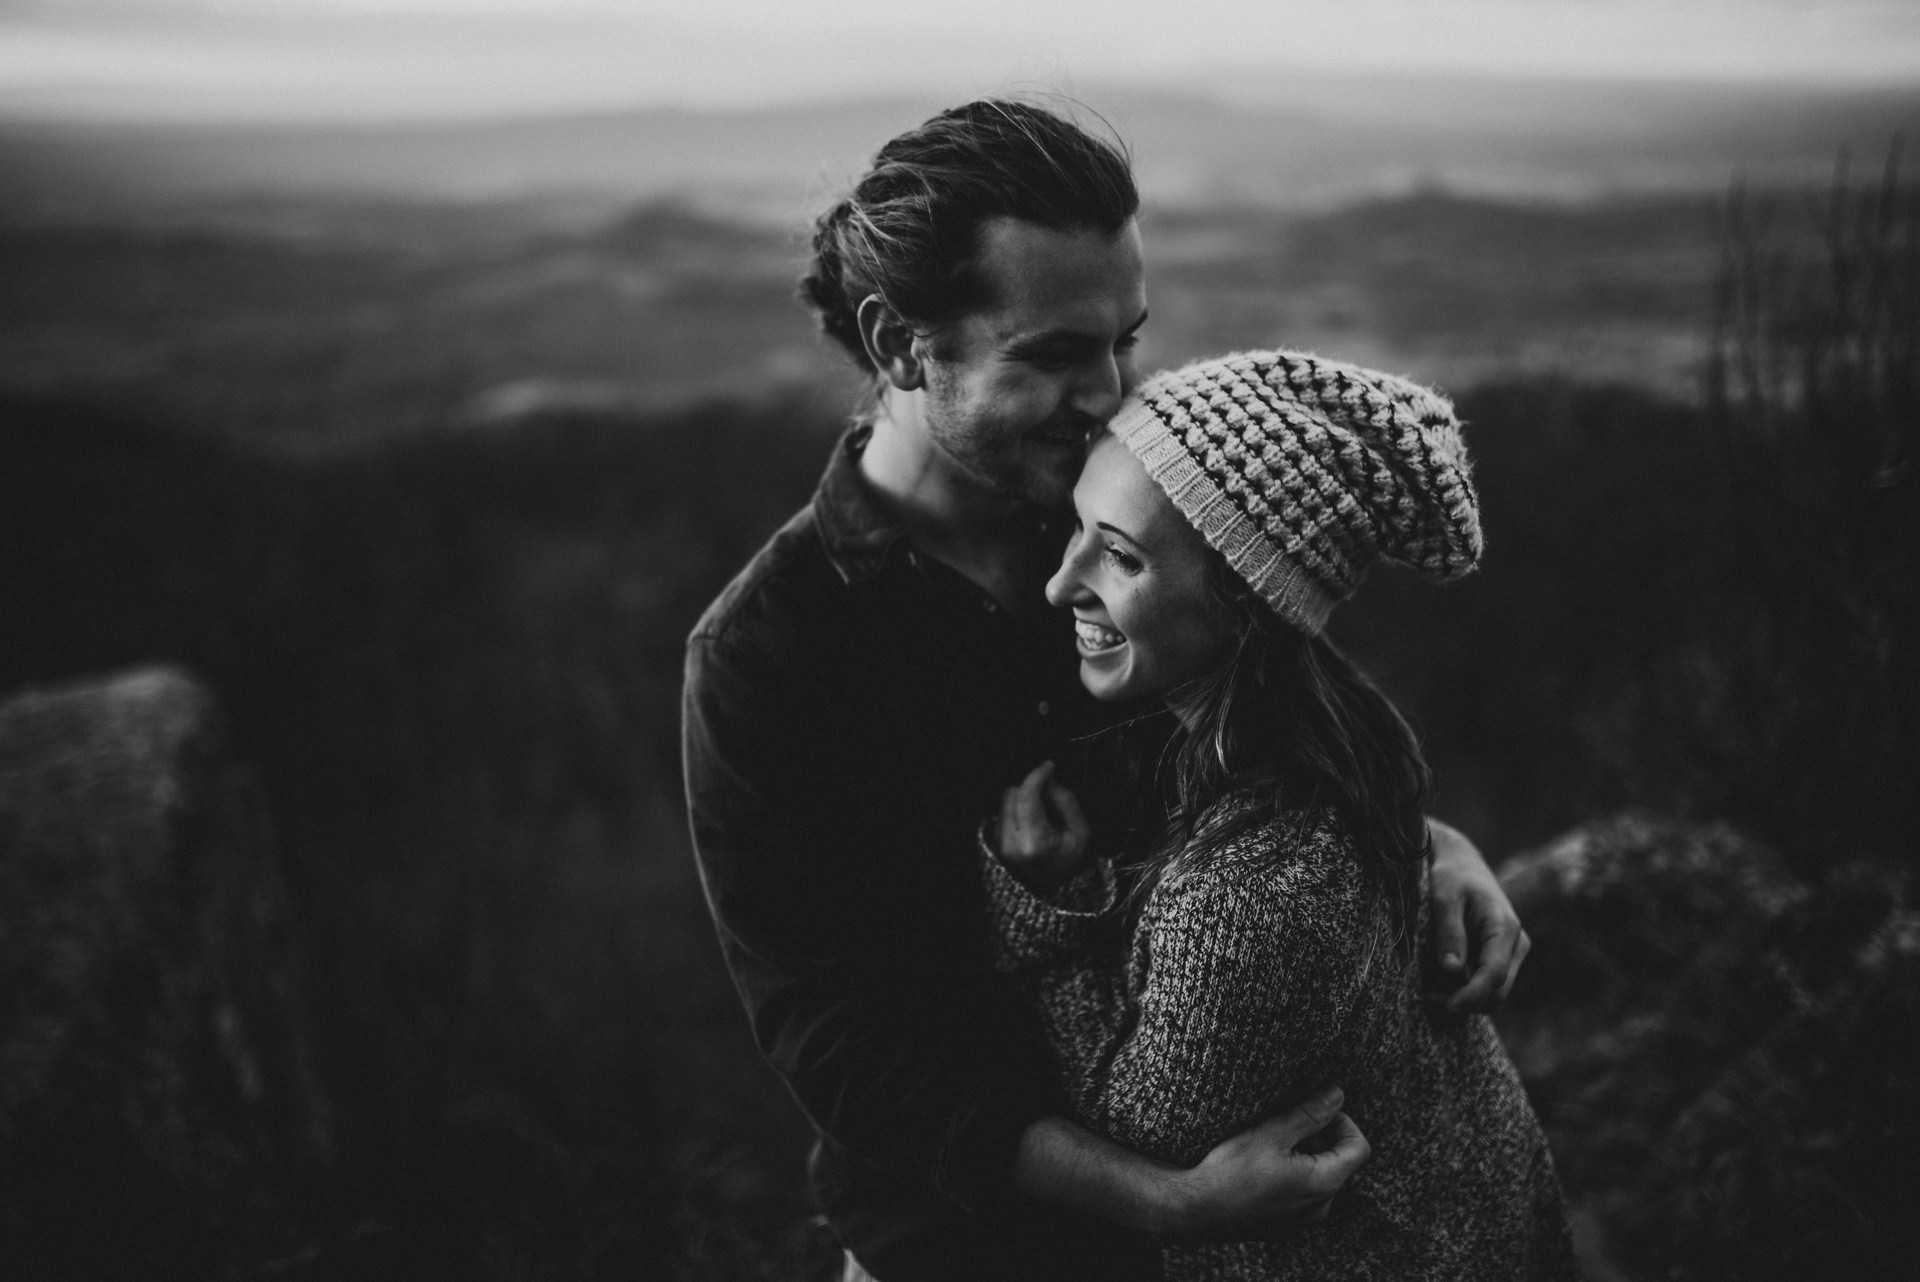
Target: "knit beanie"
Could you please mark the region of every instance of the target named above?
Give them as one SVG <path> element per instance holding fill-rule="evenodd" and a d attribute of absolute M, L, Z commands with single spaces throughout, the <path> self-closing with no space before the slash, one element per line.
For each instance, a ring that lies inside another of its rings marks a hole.
<path fill-rule="evenodd" d="M 1282 617 L 1311 635 L 1321 631 L 1333 606 L 1350 595 L 1375 559 L 1405 566 L 1443 582 L 1475 569 L 1483 544 L 1466 450 L 1449 401 L 1430 389 L 1384 373 L 1291 351 L 1237 353 L 1154 375 L 1132 395 L 1109 425 L 1191 524 Z"/>

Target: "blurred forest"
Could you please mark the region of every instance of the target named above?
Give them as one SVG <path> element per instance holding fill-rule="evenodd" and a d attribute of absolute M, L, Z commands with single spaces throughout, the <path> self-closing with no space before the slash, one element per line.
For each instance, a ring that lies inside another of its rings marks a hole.
<path fill-rule="evenodd" d="M 260 1190 L 244 1214 L 179 1193 L 166 1170 L 122 1172 L 123 1211 L 36 1234 L 14 1231 L 93 1176 L 84 1153 L 13 1153 L 0 1270 L 20 1278 L 159 1271 L 242 1277 L 801 1278 L 822 1262 L 799 1177 L 804 1128 L 750 1045 L 711 938 L 685 837 L 676 754 L 681 643 L 699 610 L 811 489 L 852 392 L 790 298 L 799 250 L 791 231 L 667 201 L 585 227 L 536 227 L 491 209 L 258 201 L 161 221 L 10 220 L 0 246 L 0 692 L 157 659 L 185 664 L 219 694 L 240 756 L 266 784 L 320 1060 L 341 1133 L 334 1161 Z M 1699 849 L 1761 855 L 1804 892 L 1783 944 L 1821 1035 L 1720 1100 L 1750 1127 L 1707 1174 L 1670 1165 L 1631 1197 L 1683 1103 L 1671 1085 L 1700 1044 L 1661 1041 L 1632 1065 L 1540 1098 L 1570 1189 L 1610 1217 L 1605 1277 L 1805 1277 L 1804 1239 L 1844 1276 L 1910 1276 L 1920 1114 L 1912 870 L 1920 851 L 1920 477 L 1920 204 L 1895 163 L 1879 178 L 1841 174 L 1831 188 L 1537 204 L 1424 190 L 1317 214 L 1244 207 L 1162 207 L 1147 218 L 1155 362 L 1282 341 L 1416 373 L 1454 392 L 1476 456 L 1490 546 L 1484 574 L 1446 593 L 1384 575 L 1336 622 L 1340 637 L 1413 713 L 1442 780 L 1437 808 L 1500 858 L 1607 815 L 1733 834 Z M 1638 1011 L 1641 1023 L 1713 1019 L 1719 991 Z M 1596 984 L 1594 967 L 1544 961 L 1526 984 Z M 1714 1026 L 1716 1054 L 1745 1055 L 1765 1029 Z M 1510 1027 L 1523 1068 L 1540 1027 Z M 1764 1094 L 1771 1131 L 1738 1109 Z"/>

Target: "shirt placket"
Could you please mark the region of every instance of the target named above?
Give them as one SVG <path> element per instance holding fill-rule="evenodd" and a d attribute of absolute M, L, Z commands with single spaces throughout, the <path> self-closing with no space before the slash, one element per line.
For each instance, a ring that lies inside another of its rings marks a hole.
<path fill-rule="evenodd" d="M 914 552 L 910 554 L 915 569 L 922 576 L 944 635 L 950 639 L 949 653 L 954 664 L 974 674 L 975 696 L 981 708 L 993 710 L 981 719 L 983 731 L 997 740 L 989 747 L 1010 762 L 1026 762 L 1017 769 L 1028 769 L 1050 751 L 1057 737 L 1058 695 L 1049 688 L 1050 658 L 1042 620 L 1017 614 L 959 572 Z"/>

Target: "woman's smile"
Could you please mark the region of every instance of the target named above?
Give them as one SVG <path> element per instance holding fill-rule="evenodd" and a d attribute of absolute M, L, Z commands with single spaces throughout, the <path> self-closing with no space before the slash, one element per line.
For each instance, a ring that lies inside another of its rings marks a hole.
<path fill-rule="evenodd" d="M 1225 635 L 1206 580 L 1210 552 L 1202 537 L 1187 523 L 1124 445 L 1105 433 L 1096 436 L 1074 492 L 1077 530 L 1046 590 L 1051 604 L 1072 609 L 1083 684 L 1097 699 L 1108 700 L 1157 698 L 1215 668 L 1222 660 Z"/>
<path fill-rule="evenodd" d="M 1083 656 L 1091 657 L 1109 652 L 1124 644 L 1126 639 L 1120 632 L 1091 620 L 1076 617 L 1075 626 L 1079 650 Z"/>

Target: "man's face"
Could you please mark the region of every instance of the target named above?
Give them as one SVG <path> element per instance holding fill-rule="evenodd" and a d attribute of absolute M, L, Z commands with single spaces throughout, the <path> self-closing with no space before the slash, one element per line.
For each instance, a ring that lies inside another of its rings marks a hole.
<path fill-rule="evenodd" d="M 1132 350 L 1146 311 L 1143 258 L 1137 226 L 1131 221 L 1114 236 L 1091 230 L 1059 231 L 1001 217 L 982 227 L 977 267 L 987 285 L 986 302 L 918 342 L 926 366 L 925 422 L 936 449 L 969 481 L 989 491 L 1056 508 L 1067 504 L 1092 430 L 1110 419 L 1133 384 Z"/>

